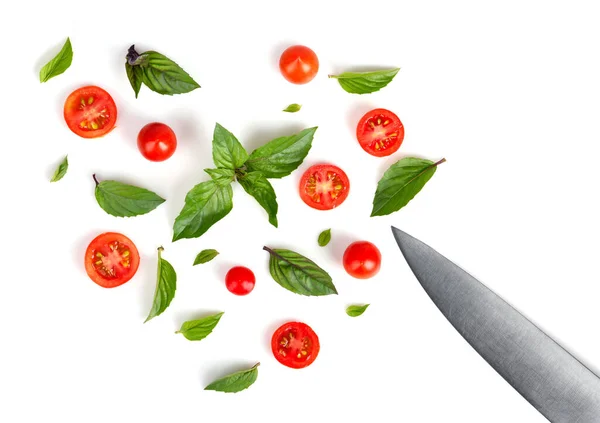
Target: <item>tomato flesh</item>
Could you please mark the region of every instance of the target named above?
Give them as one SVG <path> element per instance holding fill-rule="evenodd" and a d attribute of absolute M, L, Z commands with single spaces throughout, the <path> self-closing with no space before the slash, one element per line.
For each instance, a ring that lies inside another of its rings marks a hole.
<path fill-rule="evenodd" d="M 142 155 L 148 160 L 158 162 L 166 160 L 174 154 L 177 146 L 177 139 L 175 133 L 168 125 L 162 123 L 154 122 L 146 125 L 141 129 L 138 135 L 137 142 L 138 148 Z"/>
<path fill-rule="evenodd" d="M 311 207 L 320 210 L 329 210 L 334 208 L 343 203 L 349 194 L 350 184 L 347 176 L 343 170 L 336 166 L 320 164 L 322 165 L 315 165 L 306 170 L 301 179 L 299 188 L 301 197 L 304 202 Z"/>
<path fill-rule="evenodd" d="M 273 334 L 271 343 L 272 351 L 276 359 L 282 364 L 288 367 L 297 369 L 307 367 L 315 361 L 320 350 L 319 338 L 309 325 L 301 322 L 287 322 L 278 328 Z"/>
<path fill-rule="evenodd" d="M 381 264 L 381 254 L 378 248 L 373 243 L 366 241 L 358 241 L 349 245 L 346 249 L 343 256 L 343 264 L 346 271 L 350 276 L 360 279 L 367 279 L 373 277 L 379 272 Z"/>
<path fill-rule="evenodd" d="M 70 130 L 76 134 L 84 138 L 94 138 L 102 136 L 111 131 L 115 126 L 117 115 L 117 110 L 114 101 L 108 92 L 96 86 L 87 86 L 78 89 L 71 93 L 65 101 L 64 110 L 64 118 Z"/>
<path fill-rule="evenodd" d="M 237 266 L 230 269 L 226 275 L 225 280 L 227 289 L 232 293 L 236 295 L 247 295 L 252 291 L 255 285 L 255 274 L 249 269 L 242 266 Z"/>
<path fill-rule="evenodd" d="M 87 274 L 94 282 L 103 287 L 108 288 L 119 286 L 130 280 L 136 274 L 139 264 L 139 253 L 134 243 L 128 238 L 121 234 L 108 232 L 97 236 L 89 245 L 85 254 L 85 266 Z"/>
<path fill-rule="evenodd" d="M 389 156 L 399 149 L 404 139 L 404 127 L 397 115 L 390 111 L 385 109 L 374 109 L 364 115 L 359 122 L 357 126 L 357 138 L 362 148 L 368 153 L 374 156 L 379 157 Z"/>
<path fill-rule="evenodd" d="M 311 49 L 305 46 L 299 45 L 295 45 L 286 49 L 281 55 L 279 63 L 280 70 L 285 79 L 294 84 L 305 84 L 311 81 L 315 77 L 318 72 L 319 66 L 318 58 L 315 52 Z"/>

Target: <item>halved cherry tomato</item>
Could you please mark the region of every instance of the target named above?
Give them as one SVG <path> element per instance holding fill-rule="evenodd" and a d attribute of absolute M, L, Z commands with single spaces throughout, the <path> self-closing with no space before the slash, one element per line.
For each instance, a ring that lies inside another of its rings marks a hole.
<path fill-rule="evenodd" d="M 140 259 L 138 251 L 134 243 L 127 237 L 119 233 L 107 232 L 96 237 L 89 245 L 85 254 L 85 266 L 88 276 L 97 284 L 106 288 L 111 288 L 119 286 L 130 280 L 135 274 L 138 268 Z"/>
<path fill-rule="evenodd" d="M 145 125 L 140 131 L 137 138 L 138 149 L 147 160 L 158 162 L 166 160 L 174 154 L 177 146 L 177 139 L 175 133 L 170 127 L 162 123 L 155 122 Z"/>
<path fill-rule="evenodd" d="M 350 184 L 347 176 L 343 170 L 336 166 L 328 164 L 321 164 L 313 166 L 306 170 L 301 179 L 299 189 L 302 200 L 311 207 L 320 210 L 329 210 L 334 208 L 343 203 L 349 194 Z"/>
<path fill-rule="evenodd" d="M 249 268 L 241 266 L 237 266 L 230 269 L 227 273 L 225 279 L 227 289 L 232 293 L 236 295 L 247 295 L 252 291 L 255 285 L 255 275 Z"/>
<path fill-rule="evenodd" d="M 307 47 L 302 45 L 295 45 L 286 49 L 281 55 L 279 63 L 280 70 L 285 79 L 295 84 L 305 84 L 311 81 L 317 74 L 319 67 L 319 63 L 318 58 L 314 51 Z"/>
<path fill-rule="evenodd" d="M 366 241 L 357 241 L 349 245 L 346 249 L 343 256 L 343 264 L 346 271 L 350 276 L 360 279 L 367 279 L 373 277 L 379 272 L 381 264 L 381 254 L 378 248 L 373 243 Z"/>
<path fill-rule="evenodd" d="M 319 338 L 309 325 L 301 322 L 288 322 L 279 327 L 273 334 L 271 343 L 272 351 L 276 359 L 282 364 L 288 367 L 296 369 L 307 367 L 315 361 L 320 349 Z"/>
<path fill-rule="evenodd" d="M 102 136 L 109 132 L 114 128 L 117 117 L 117 110 L 114 101 L 108 92 L 96 86 L 86 86 L 76 90 L 69 95 L 64 104 L 64 118 L 70 130 L 76 134 L 84 138 L 94 138 Z"/>
<path fill-rule="evenodd" d="M 374 109 L 365 114 L 358 123 L 357 128 L 357 139 L 362 148 L 368 153 L 377 157 L 389 156 L 398 150 L 402 143 L 404 138 L 404 127 L 397 115 L 390 111 L 385 109 Z"/>

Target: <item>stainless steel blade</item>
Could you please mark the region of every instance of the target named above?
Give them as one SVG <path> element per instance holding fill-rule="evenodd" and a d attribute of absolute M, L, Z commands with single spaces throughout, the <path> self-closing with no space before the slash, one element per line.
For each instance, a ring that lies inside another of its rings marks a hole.
<path fill-rule="evenodd" d="M 416 277 L 435 304 L 455 328 L 480 355 L 512 386 L 543 415 L 553 423 L 600 423 L 600 378 L 501 298 L 469 274 L 424 243 L 397 229 L 392 227 L 393 234 L 405 258 Z"/>

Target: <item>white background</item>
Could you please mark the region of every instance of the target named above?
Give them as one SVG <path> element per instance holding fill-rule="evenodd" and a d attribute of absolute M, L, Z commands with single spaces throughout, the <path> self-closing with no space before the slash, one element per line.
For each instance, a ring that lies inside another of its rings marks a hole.
<path fill-rule="evenodd" d="M 600 156 L 600 57 L 597 52 L 600 33 L 594 1 L 414 2 L 224 2 L 130 1 L 110 2 L 53 1 L 4 3 L 0 8 L 2 51 L 0 108 L 2 117 L 0 271 L 0 420 L 6 422 L 178 422 L 255 420 L 265 422 L 345 421 L 462 422 L 546 421 L 469 347 L 427 298 L 400 255 L 388 228 L 393 224 L 422 239 L 481 279 L 596 370 L 600 369 L 598 243 L 600 237 L 597 163 Z M 172 224 L 189 189 L 207 178 L 202 169 L 211 166 L 211 136 L 216 121 L 235 133 L 249 151 L 269 140 L 309 126 L 319 125 L 311 152 L 299 171 L 273 183 L 279 200 L 279 230 L 270 226 L 263 210 L 237 186 L 233 212 L 201 238 L 170 243 Z M 377 181 L 389 165 L 408 154 L 446 161 L 423 191 L 405 209 L 385 218 L 368 218 Z M 121 231 L 135 242 L 141 253 L 141 267 L 132 282 L 111 291 L 97 287 L 85 274 L 82 255 L 91 238 L 104 231 Z M 143 87 L 137 101 L 124 72 L 124 55 L 132 42 L 141 51 L 154 49 L 174 59 L 202 85 L 202 89 L 176 97 L 161 96 Z M 331 273 L 341 295 L 308 299 L 283 290 L 269 277 L 263 245 L 291 248 L 314 259 Z M 104 139 L 84 140 L 71 133 L 61 118 L 65 96 L 84 84 L 97 84 L 110 91 L 119 109 L 118 127 Z M 324 160 L 344 168 L 353 183 L 349 199 L 338 209 L 324 213 L 307 208 L 297 196 L 297 183 L 304 168 Z M 91 174 L 103 179 L 116 179 L 150 188 L 168 200 L 149 215 L 128 219 L 110 217 L 95 204 Z M 395 156 L 379 159 L 365 154 L 354 139 L 355 124 L 363 113 L 378 106 L 396 111 L 407 129 L 404 144 Z M 275 362 L 268 341 L 277 325 L 294 318 L 310 324 L 321 338 L 321 352 L 314 365 L 293 371 Z M 163 164 L 146 161 L 136 149 L 136 132 L 149 121 L 164 121 L 176 131 L 179 141 L 177 153 Z M 287 83 L 278 72 L 277 59 L 285 47 L 298 43 L 312 47 L 321 59 L 317 79 L 303 87 Z M 341 254 L 351 240 L 373 240 L 383 252 L 382 271 L 367 282 L 350 279 L 341 268 Z M 378 94 L 359 96 L 346 93 L 327 74 L 349 70 L 401 66 L 395 81 Z M 156 248 L 161 245 L 178 274 L 177 295 L 166 313 L 144 325 L 155 286 Z M 260 362 L 258 381 L 248 390 L 235 395 L 203 391 L 204 386 L 216 378 Z M 218 311 L 226 311 L 214 334 L 194 344 L 173 333 L 184 320 Z M 43 85 L 38 82 L 39 68 L 59 50 L 67 35 L 72 39 L 75 60 L 67 72 Z M 223 279 L 230 265 L 249 265 L 257 275 L 256 289 L 248 297 L 235 297 L 225 289 Z M 205 248 L 217 248 L 222 254 L 208 265 L 191 267 L 196 253 Z M 69 173 L 57 184 L 47 182 L 55 167 L 69 153 Z M 362 318 L 350 319 L 343 311 L 349 303 L 372 303 Z M 334 237 L 327 249 L 316 246 L 317 234 L 330 226 Z M 296 101 L 304 106 L 298 114 L 281 113 L 282 108 Z"/>

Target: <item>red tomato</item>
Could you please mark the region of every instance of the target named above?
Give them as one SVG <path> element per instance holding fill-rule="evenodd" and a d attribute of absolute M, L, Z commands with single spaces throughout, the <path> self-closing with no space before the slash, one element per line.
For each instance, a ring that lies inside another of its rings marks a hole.
<path fill-rule="evenodd" d="M 349 194 L 350 184 L 347 176 L 344 171 L 338 167 L 327 164 L 321 164 L 313 166 L 306 170 L 301 179 L 299 189 L 302 200 L 311 207 L 320 210 L 329 210 L 334 208 L 343 203 Z"/>
<path fill-rule="evenodd" d="M 299 45 L 295 45 L 286 49 L 281 55 L 279 63 L 280 70 L 285 79 L 295 84 L 304 84 L 310 82 L 317 74 L 319 67 L 319 62 L 317 56 L 313 50 L 305 46 Z"/>
<path fill-rule="evenodd" d="M 255 285 L 255 276 L 251 270 L 242 266 L 237 266 L 230 269 L 227 273 L 225 279 L 227 289 L 232 293 L 236 295 L 247 295 L 252 291 Z"/>
<path fill-rule="evenodd" d="M 296 369 L 307 367 L 315 361 L 320 349 L 319 338 L 309 325 L 301 322 L 288 322 L 279 327 L 273 334 L 271 343 L 272 351 L 276 359 L 283 365 Z"/>
<path fill-rule="evenodd" d="M 64 118 L 70 130 L 76 134 L 84 138 L 94 138 L 102 136 L 109 132 L 114 128 L 117 117 L 117 110 L 114 101 L 108 92 L 96 86 L 86 86 L 73 91 L 67 98 L 64 105 Z"/>
<path fill-rule="evenodd" d="M 177 146 L 177 140 L 174 131 L 168 126 L 162 123 L 155 122 L 145 125 L 139 132 L 137 140 L 137 144 L 140 152 L 147 160 L 158 162 L 166 160 L 174 154 Z"/>
<path fill-rule="evenodd" d="M 372 243 L 365 241 L 358 241 L 349 245 L 345 251 L 343 257 L 343 264 L 347 273 L 352 276 L 359 279 L 367 279 L 373 277 L 379 272 L 381 264 L 381 254 L 378 248 Z"/>
<path fill-rule="evenodd" d="M 134 243 L 127 237 L 119 233 L 107 232 L 96 237 L 88 246 L 85 255 L 85 266 L 88 276 L 97 284 L 106 288 L 113 288 L 121 285 L 130 280 L 135 274 L 138 268 L 140 259 L 138 251 Z"/>
<path fill-rule="evenodd" d="M 402 143 L 404 138 L 404 127 L 397 115 L 390 111 L 385 109 L 374 109 L 364 115 L 359 122 L 357 126 L 357 139 L 362 148 L 368 153 L 377 157 L 389 156 L 398 150 Z"/>

